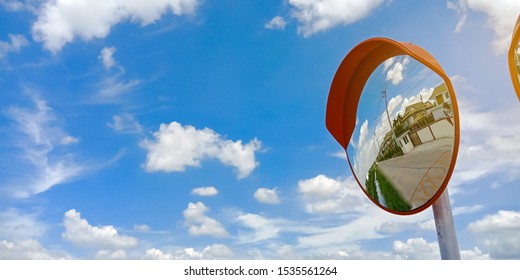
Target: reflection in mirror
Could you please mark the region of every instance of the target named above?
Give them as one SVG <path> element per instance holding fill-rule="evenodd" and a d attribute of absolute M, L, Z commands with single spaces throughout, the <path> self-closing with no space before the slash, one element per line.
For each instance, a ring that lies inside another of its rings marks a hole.
<path fill-rule="evenodd" d="M 452 159 L 454 144 L 455 125 L 452 101 L 448 88 L 442 78 L 434 72 L 408 55 L 393 57 L 385 61 L 374 70 L 364 86 L 357 109 L 356 126 L 347 150 L 349 160 L 355 175 L 371 198 L 385 208 L 398 212 L 411 211 L 422 206 L 435 196 L 446 178 Z"/>

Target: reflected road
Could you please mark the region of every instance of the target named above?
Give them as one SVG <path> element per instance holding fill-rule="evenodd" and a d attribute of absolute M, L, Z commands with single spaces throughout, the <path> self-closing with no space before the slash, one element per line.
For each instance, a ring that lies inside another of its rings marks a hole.
<path fill-rule="evenodd" d="M 377 163 L 378 168 L 395 187 L 403 199 L 409 203 L 413 209 L 417 208 L 428 202 L 436 193 L 446 177 L 451 161 L 453 149 L 453 138 L 442 138 L 444 139 L 435 140 L 415 147 L 406 155 L 380 162 Z"/>

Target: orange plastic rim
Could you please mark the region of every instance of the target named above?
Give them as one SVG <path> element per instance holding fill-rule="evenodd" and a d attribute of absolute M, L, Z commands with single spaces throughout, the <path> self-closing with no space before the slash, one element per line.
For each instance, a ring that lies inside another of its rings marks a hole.
<path fill-rule="evenodd" d="M 433 204 L 443 193 L 452 175 L 458 153 L 460 137 L 459 115 L 457 102 L 451 82 L 442 68 L 432 55 L 419 46 L 409 43 L 399 42 L 386 38 L 372 38 L 364 41 L 355 47 L 348 53 L 339 66 L 333 79 L 329 93 L 326 111 L 326 127 L 339 144 L 346 150 L 355 127 L 357 108 L 362 91 L 368 79 L 377 66 L 389 58 L 400 55 L 409 55 L 439 75 L 446 83 L 453 105 L 455 129 L 453 153 L 450 166 L 445 179 L 436 194 L 423 206 L 407 211 L 397 211 L 384 207 L 374 200 L 362 186 L 356 175 L 350 162 L 349 165 L 356 180 L 369 199 L 381 208 L 390 213 L 401 215 L 409 215 L 419 213 Z"/>
<path fill-rule="evenodd" d="M 509 49 L 508 56 L 508 60 L 510 73 L 513 85 L 516 92 L 516 94 L 520 102 L 520 83 L 517 76 L 518 74 L 515 69 L 515 61 L 514 63 L 515 52 L 519 42 L 520 38 L 520 16 L 519 16 L 516 23 L 513 33 L 512 38 L 511 45 Z"/>

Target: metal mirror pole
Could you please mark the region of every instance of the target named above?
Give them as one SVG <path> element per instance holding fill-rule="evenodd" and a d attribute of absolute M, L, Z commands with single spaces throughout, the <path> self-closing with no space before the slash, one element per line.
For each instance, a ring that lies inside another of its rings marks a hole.
<path fill-rule="evenodd" d="M 437 233 L 439 248 L 440 246 L 441 259 L 446 260 L 460 260 L 460 253 L 457 239 L 456 235 L 455 226 L 451 209 L 451 205 L 448 192 L 448 188 L 445 188 L 444 192 L 439 198 L 432 206 L 434 217 Z"/>

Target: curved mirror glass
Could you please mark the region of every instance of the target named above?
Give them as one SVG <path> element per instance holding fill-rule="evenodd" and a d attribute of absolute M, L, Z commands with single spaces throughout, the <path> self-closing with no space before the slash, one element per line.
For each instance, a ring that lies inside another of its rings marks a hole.
<path fill-rule="evenodd" d="M 407 212 L 423 206 L 434 197 L 444 182 L 451 164 L 454 146 L 455 123 L 451 96 L 443 79 L 434 72 L 410 56 L 404 55 L 390 58 L 378 66 L 367 80 L 360 98 L 356 117 L 356 126 L 346 152 L 355 175 L 368 195 L 382 207 L 398 212 Z"/>

